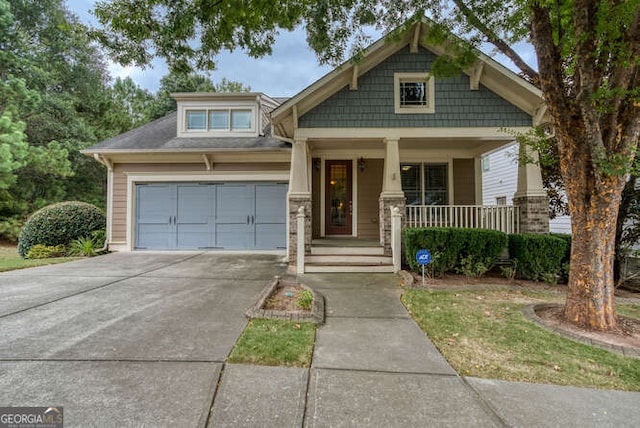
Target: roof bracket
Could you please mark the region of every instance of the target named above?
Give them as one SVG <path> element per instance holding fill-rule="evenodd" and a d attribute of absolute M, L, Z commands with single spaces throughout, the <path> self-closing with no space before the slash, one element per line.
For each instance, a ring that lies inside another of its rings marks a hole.
<path fill-rule="evenodd" d="M 202 154 L 202 157 L 205 164 L 206 168 L 207 171 L 211 171 L 212 167 L 212 163 L 207 154 Z"/>
<path fill-rule="evenodd" d="M 421 27 L 421 23 L 419 22 L 415 25 L 414 30 L 413 37 L 410 46 L 410 53 L 418 53 L 418 46 L 420 37 Z"/>
<path fill-rule="evenodd" d="M 546 115 L 547 111 L 547 105 L 544 103 L 542 103 L 535 109 L 533 117 L 533 126 L 537 126 L 543 123 L 544 117 Z"/>
<path fill-rule="evenodd" d="M 471 72 L 470 79 L 470 90 L 479 90 L 479 85 L 481 77 L 483 72 L 484 66 L 484 61 L 478 61 L 474 66 Z"/>
<path fill-rule="evenodd" d="M 108 158 L 98 153 L 94 153 L 94 159 L 107 167 L 108 171 L 113 171 L 113 162 Z"/>
<path fill-rule="evenodd" d="M 292 116 L 293 126 L 294 130 L 298 128 L 298 111 L 297 106 L 295 103 L 292 108 Z"/>
<path fill-rule="evenodd" d="M 350 90 L 355 91 L 353 90 L 358 90 L 358 66 L 356 63 L 352 68 L 352 76 L 350 84 Z"/>

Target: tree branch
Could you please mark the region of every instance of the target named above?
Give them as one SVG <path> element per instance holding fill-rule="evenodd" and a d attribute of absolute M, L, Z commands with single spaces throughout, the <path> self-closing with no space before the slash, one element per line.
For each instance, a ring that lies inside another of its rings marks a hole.
<path fill-rule="evenodd" d="M 487 39 L 487 41 L 494 45 L 497 49 L 514 63 L 521 71 L 524 75 L 526 79 L 536 86 L 540 88 L 540 78 L 539 73 L 526 63 L 509 44 L 502 39 L 496 32 L 478 18 L 466 5 L 462 0 L 452 0 L 469 22 L 483 34 Z"/>

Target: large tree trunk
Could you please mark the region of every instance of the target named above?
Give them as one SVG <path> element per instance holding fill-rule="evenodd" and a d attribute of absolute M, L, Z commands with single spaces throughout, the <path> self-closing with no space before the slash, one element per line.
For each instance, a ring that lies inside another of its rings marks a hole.
<path fill-rule="evenodd" d="M 572 227 L 572 246 L 568 290 L 563 314 L 565 319 L 573 324 L 586 329 L 599 330 L 609 330 L 616 327 L 616 316 L 614 304 L 614 295 L 615 285 L 614 278 L 615 240 L 618 203 L 609 203 L 610 199 L 599 195 L 591 195 L 591 200 L 576 200 L 575 204 L 582 205 L 578 210 L 571 211 Z"/>

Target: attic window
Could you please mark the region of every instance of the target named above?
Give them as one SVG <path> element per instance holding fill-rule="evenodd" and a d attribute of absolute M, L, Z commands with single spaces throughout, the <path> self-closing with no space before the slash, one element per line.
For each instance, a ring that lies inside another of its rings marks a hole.
<path fill-rule="evenodd" d="M 253 132 L 253 111 L 250 109 L 244 109 L 225 108 L 221 109 L 193 110 L 186 110 L 186 131 L 211 131 L 215 132 L 219 131 L 224 132 L 232 131 L 249 132 Z"/>
<path fill-rule="evenodd" d="M 435 96 L 435 85 L 434 78 L 427 73 L 394 73 L 394 80 L 395 114 L 416 113 L 435 113 L 435 108 L 434 104 Z"/>

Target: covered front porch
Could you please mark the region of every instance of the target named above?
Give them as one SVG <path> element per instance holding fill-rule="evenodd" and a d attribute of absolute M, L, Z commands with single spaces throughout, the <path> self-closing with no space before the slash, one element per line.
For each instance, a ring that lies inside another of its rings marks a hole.
<path fill-rule="evenodd" d="M 399 220 L 399 232 L 404 227 L 456 227 L 497 229 L 507 233 L 540 231 L 539 214 L 547 215 L 546 201 L 538 167 L 532 164 L 520 166 L 518 192 L 515 199 L 517 206 L 482 206 L 481 155 L 512 143 L 513 137 L 493 129 L 477 129 L 471 130 L 432 130 L 422 133 L 418 130 L 397 130 L 400 135 L 391 136 L 369 135 L 366 129 L 325 130 L 299 129 L 292 145 L 291 170 L 289 193 L 289 262 L 300 274 L 306 267 L 324 263 L 336 267 L 348 265 L 362 271 L 394 271 L 394 245 L 393 216 L 392 210 L 396 207 Z M 318 242 L 333 242 L 329 255 Z M 368 245 L 350 245 L 355 239 Z M 340 254 L 335 248 L 350 248 Z M 298 253 L 304 254 L 303 262 L 299 262 Z M 378 258 L 366 257 L 367 253 L 374 253 Z"/>

